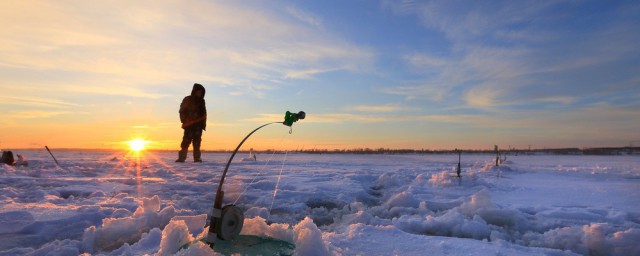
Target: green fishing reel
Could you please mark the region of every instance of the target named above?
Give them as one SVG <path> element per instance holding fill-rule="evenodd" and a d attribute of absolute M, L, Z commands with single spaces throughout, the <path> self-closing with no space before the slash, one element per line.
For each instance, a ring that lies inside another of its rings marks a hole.
<path fill-rule="evenodd" d="M 283 124 L 287 126 L 292 126 L 294 122 L 296 122 L 301 119 L 305 119 L 306 115 L 307 114 L 303 111 L 299 111 L 298 113 L 292 113 L 288 111 L 285 114 L 284 120 Z"/>

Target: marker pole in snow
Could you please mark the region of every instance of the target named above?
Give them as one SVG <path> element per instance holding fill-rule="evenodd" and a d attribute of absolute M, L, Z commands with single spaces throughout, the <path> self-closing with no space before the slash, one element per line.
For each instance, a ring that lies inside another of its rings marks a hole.
<path fill-rule="evenodd" d="M 457 167 L 457 177 L 460 178 L 461 176 L 461 151 L 456 148 L 455 150 L 457 151 L 459 158 L 458 164 Z"/>
<path fill-rule="evenodd" d="M 494 145 L 494 150 L 496 154 L 495 166 L 499 166 L 500 154 L 498 148 L 498 146 L 496 145 Z"/>
<path fill-rule="evenodd" d="M 56 164 L 56 165 L 60 166 L 57 160 L 48 147 L 48 146 L 45 145 L 46 150 L 47 150 L 54 160 Z"/>
<path fill-rule="evenodd" d="M 235 155 L 246 140 L 254 133 L 260 129 L 271 124 L 277 123 L 281 123 L 287 126 L 291 127 L 293 123 L 306 117 L 306 113 L 302 111 L 295 113 L 287 111 L 285 114 L 285 120 L 282 122 L 273 122 L 265 124 L 255 129 L 244 138 L 236 148 L 230 157 L 226 165 L 220 180 L 217 190 L 213 208 L 210 218 L 210 224 L 208 233 L 205 240 L 212 248 L 217 239 L 226 240 L 232 240 L 237 237 L 242 229 L 244 218 L 243 212 L 239 208 L 232 204 L 222 207 L 224 192 L 222 188 L 228 169 Z"/>

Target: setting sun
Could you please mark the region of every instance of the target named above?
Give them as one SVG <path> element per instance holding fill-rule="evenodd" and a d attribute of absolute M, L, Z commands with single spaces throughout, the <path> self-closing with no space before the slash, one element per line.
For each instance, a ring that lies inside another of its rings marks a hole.
<path fill-rule="evenodd" d="M 144 150 L 146 145 L 149 142 L 138 138 L 136 139 L 134 139 L 128 142 L 129 146 L 132 151 L 139 151 Z"/>

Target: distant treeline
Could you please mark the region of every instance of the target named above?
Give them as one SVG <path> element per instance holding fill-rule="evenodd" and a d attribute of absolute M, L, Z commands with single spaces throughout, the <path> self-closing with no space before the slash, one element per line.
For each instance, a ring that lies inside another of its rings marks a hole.
<path fill-rule="evenodd" d="M 640 147 L 602 147 L 600 148 L 560 148 L 538 149 L 499 149 L 501 155 L 540 155 L 544 154 L 557 155 L 640 155 Z M 255 153 L 271 153 L 275 151 L 276 153 L 293 152 L 311 154 L 453 154 L 459 152 L 454 149 L 439 149 L 435 150 L 429 149 L 401 149 L 379 148 L 355 148 L 351 149 L 324 149 L 280 150 L 256 150 Z M 124 150 L 110 149 L 77 149 L 61 148 L 54 151 L 72 151 L 95 152 L 119 152 Z M 463 154 L 495 154 L 494 149 L 459 149 Z M 216 153 L 228 153 L 233 151 L 229 150 L 220 149 L 218 150 L 203 150 L 203 152 Z M 151 152 L 175 152 L 178 150 L 166 150 L 152 149 Z M 247 153 L 250 150 L 241 150 L 238 152 Z M 24 150 L 44 150 L 32 148 L 33 149 L 21 149 Z"/>
<path fill-rule="evenodd" d="M 544 154 L 567 155 L 640 155 L 640 147 L 608 147 L 606 148 L 565 148 L 543 149 L 499 149 L 501 154 L 514 155 L 531 155 Z M 312 154 L 451 154 L 456 153 L 459 151 L 446 149 L 445 150 L 417 149 L 400 149 L 378 148 L 374 149 L 370 148 L 355 148 L 353 149 L 335 149 L 331 150 L 327 149 L 313 149 L 289 151 L 290 152 L 296 152 Z M 460 149 L 461 152 L 467 154 L 495 154 L 494 150 Z M 275 150 L 265 150 L 257 152 L 272 152 Z M 280 152 L 283 150 L 276 150 L 276 152 Z"/>

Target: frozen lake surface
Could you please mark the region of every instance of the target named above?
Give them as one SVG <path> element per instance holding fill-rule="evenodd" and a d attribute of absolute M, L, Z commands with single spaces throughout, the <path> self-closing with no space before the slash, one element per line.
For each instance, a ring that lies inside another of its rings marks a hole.
<path fill-rule="evenodd" d="M 256 161 L 243 161 L 246 155 L 240 153 L 230 168 L 225 185 L 225 204 L 234 203 L 245 212 L 244 234 L 273 237 L 296 244 L 296 255 L 616 255 L 640 255 L 640 156 L 511 156 L 502 166 L 494 167 L 492 155 L 462 154 L 462 179 L 454 178 L 457 155 L 357 155 L 280 153 L 259 153 Z M 204 235 L 220 175 L 230 154 L 207 153 L 203 155 L 204 163 L 174 163 L 176 153 L 143 153 L 137 158 L 134 154 L 106 152 L 54 152 L 62 167 L 57 167 L 46 151 L 23 151 L 30 163 L 29 167 L 0 166 L 0 255 L 75 255 L 85 253 L 95 255 L 136 255 L 147 254 L 214 255 L 213 251 L 199 242 L 179 252 L 180 245 Z"/>

